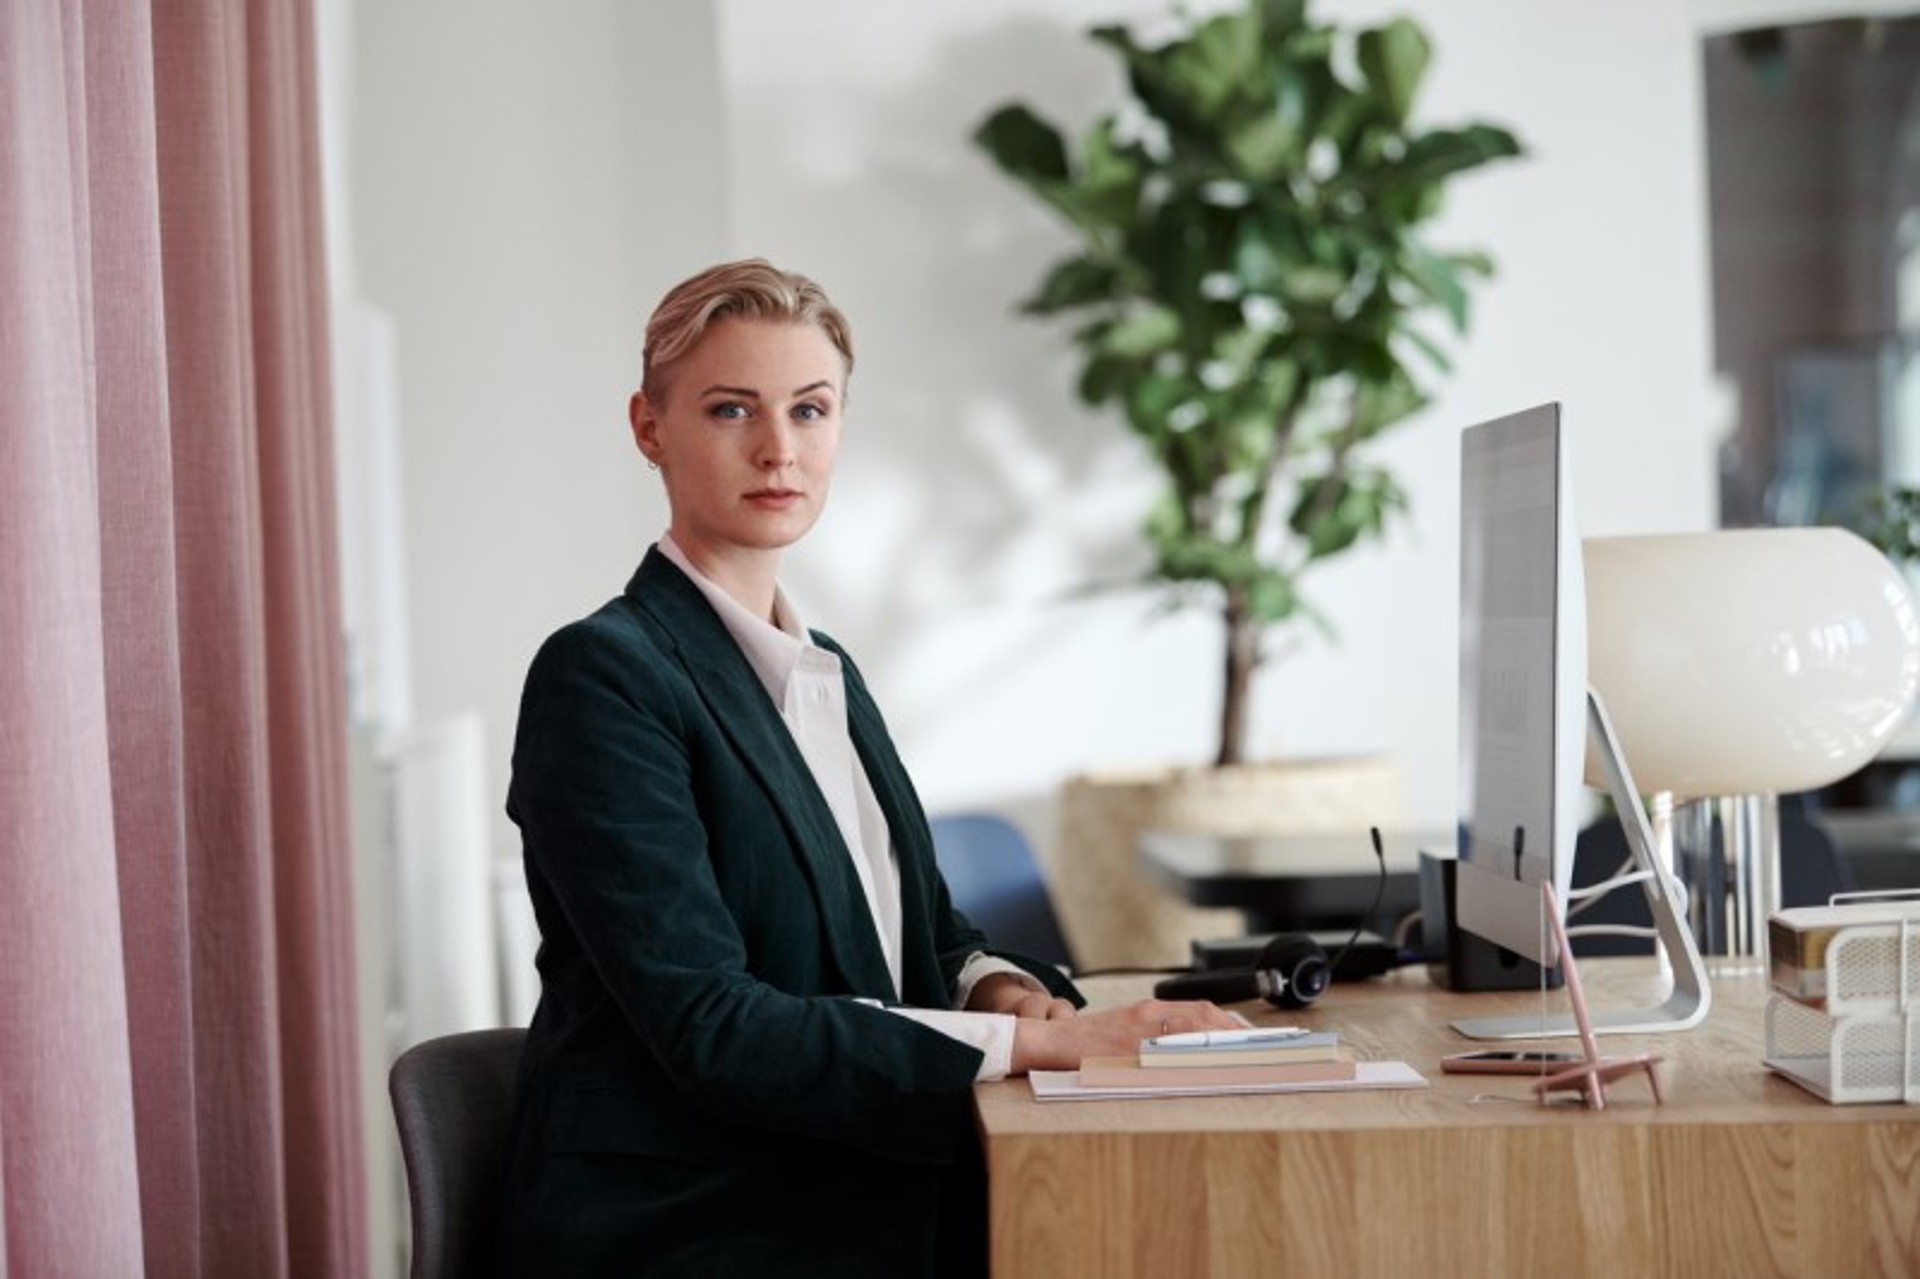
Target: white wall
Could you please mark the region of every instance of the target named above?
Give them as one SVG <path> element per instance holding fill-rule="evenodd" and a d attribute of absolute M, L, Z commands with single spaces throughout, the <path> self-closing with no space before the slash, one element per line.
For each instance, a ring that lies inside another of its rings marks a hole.
<path fill-rule="evenodd" d="M 926 3 L 723 1 L 721 35 L 731 120 L 731 249 L 759 251 L 818 275 L 853 315 L 860 352 L 834 509 L 792 561 L 790 589 L 860 657 L 931 806 L 1043 794 L 1075 769 L 1209 758 L 1219 680 L 1218 627 L 1201 613 L 1155 622 L 1142 596 L 1061 602 L 1076 585 L 1141 567 L 1136 529 L 1154 480 L 1119 420 L 1077 407 L 1066 326 L 1019 319 L 1011 309 L 1070 240 L 1041 208 L 998 176 L 964 140 L 990 108 L 1018 96 L 1076 128 L 1113 101 L 1119 82 L 1109 58 L 1079 35 L 1089 22 L 1163 6 L 1011 0 Z M 1479 116 L 1514 126 L 1531 155 L 1459 184 L 1440 238 L 1492 249 L 1500 266 L 1440 401 L 1384 449 L 1413 492 L 1414 514 L 1384 545 L 1336 562 L 1312 587 L 1344 637 L 1337 647 L 1311 637 L 1261 678 L 1253 723 L 1256 754 L 1389 751 L 1404 761 L 1410 817 L 1427 825 L 1449 822 L 1454 791 L 1457 431 L 1466 424 L 1548 398 L 1565 400 L 1574 432 L 1581 520 L 1589 533 L 1704 527 L 1711 522 L 1712 436 L 1698 52 L 1685 17 L 1664 4 L 1589 6 L 1561 0 L 1430 0 L 1413 6 L 1439 51 L 1423 109 L 1434 122 Z M 1341 16 L 1364 20 L 1408 7 L 1346 2 Z"/>
<path fill-rule="evenodd" d="M 1140 567 L 1135 530 L 1153 481 L 1119 423 L 1074 405 L 1070 348 L 1060 330 L 1011 313 L 1067 238 L 971 148 L 966 135 L 990 108 L 1016 95 L 1077 124 L 1113 100 L 1115 73 L 1079 31 L 1090 22 L 1159 5 L 1013 0 L 721 0 L 717 6 L 576 1 L 562 6 L 438 1 L 356 9 L 355 235 L 362 292 L 393 316 L 398 340 L 418 715 L 424 720 L 475 706 L 485 718 L 495 796 L 502 796 L 518 684 L 539 637 L 615 592 L 665 513 L 627 441 L 621 416 L 646 311 L 677 278 L 719 256 L 760 253 L 818 276 L 853 317 L 860 355 L 834 509 L 791 561 L 788 584 L 812 621 L 846 640 L 876 688 L 929 806 L 1033 802 L 1078 769 L 1208 757 L 1216 712 L 1218 631 L 1205 614 L 1158 620 L 1144 597 L 1063 598 L 1078 585 Z M 1567 0 L 1428 0 L 1395 6 L 1425 21 L 1439 50 L 1425 109 L 1434 121 L 1480 116 L 1515 126 L 1532 156 L 1461 183 L 1443 238 L 1492 250 L 1501 266 L 1439 404 L 1386 448 L 1413 491 L 1415 512 L 1384 547 L 1350 556 L 1317 580 L 1316 597 L 1345 635 L 1337 648 L 1312 639 L 1260 683 L 1253 745 L 1264 754 L 1389 750 L 1404 761 L 1412 819 L 1446 822 L 1453 795 L 1456 432 L 1467 423 L 1549 397 L 1565 400 L 1575 433 L 1583 523 L 1593 533 L 1707 525 L 1716 412 L 1709 385 L 1698 52 L 1687 18 L 1663 2 L 1584 6 Z M 1347 19 L 1387 14 L 1388 4 L 1333 5 Z"/>
<path fill-rule="evenodd" d="M 532 652 L 547 633 L 616 594 L 665 517 L 657 486 L 646 483 L 626 430 L 625 401 L 637 378 L 644 319 L 666 285 L 726 251 L 724 125 L 712 12 L 707 6 L 583 0 L 548 6 L 505 0 L 360 1 L 355 9 L 352 213 L 360 292 L 393 319 L 397 354 L 416 717 L 425 724 L 474 708 L 485 722 L 492 836 L 501 854 L 518 855 L 514 830 L 501 813 L 520 684 Z"/>

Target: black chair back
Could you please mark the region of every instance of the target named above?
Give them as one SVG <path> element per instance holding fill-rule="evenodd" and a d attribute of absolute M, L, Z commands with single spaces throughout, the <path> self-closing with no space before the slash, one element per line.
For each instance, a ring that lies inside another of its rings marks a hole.
<path fill-rule="evenodd" d="M 494 1246 L 495 1202 L 513 1108 L 516 1080 L 526 1031 L 520 1028 L 459 1033 L 423 1042 L 402 1054 L 391 1067 L 389 1084 L 406 1170 L 412 1232 L 411 1279 L 466 1279 L 487 1273 Z"/>

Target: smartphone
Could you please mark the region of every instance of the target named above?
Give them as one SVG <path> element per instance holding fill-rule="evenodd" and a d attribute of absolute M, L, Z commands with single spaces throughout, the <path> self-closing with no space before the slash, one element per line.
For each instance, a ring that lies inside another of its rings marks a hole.
<path fill-rule="evenodd" d="M 1586 1059 L 1578 1053 L 1532 1050 L 1484 1050 L 1451 1055 L 1441 1058 L 1441 1069 L 1447 1073 L 1486 1073 L 1539 1075 L 1550 1074 L 1582 1063 Z"/>

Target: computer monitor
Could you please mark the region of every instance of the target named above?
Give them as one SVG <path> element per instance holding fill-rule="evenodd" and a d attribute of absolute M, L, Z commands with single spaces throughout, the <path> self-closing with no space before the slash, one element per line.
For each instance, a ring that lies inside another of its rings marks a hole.
<path fill-rule="evenodd" d="M 1704 968 L 1669 873 L 1656 856 L 1643 807 L 1601 701 L 1587 685 L 1587 622 L 1582 549 L 1573 510 L 1572 475 L 1560 405 L 1550 403 L 1469 428 L 1462 439 L 1461 537 L 1459 833 L 1455 918 L 1463 929 L 1545 965 L 1559 959 L 1552 923 L 1543 916 L 1543 883 L 1564 912 L 1573 900 L 1637 882 L 1648 896 L 1656 934 L 1674 972 L 1671 993 L 1658 1008 L 1602 1011 L 1593 1017 L 1595 1032 L 1640 1032 L 1686 1028 L 1704 1019 L 1710 1000 Z M 1590 746 L 1624 826 L 1634 861 L 1631 872 L 1576 894 L 1571 887 L 1585 764 Z M 1537 1015 L 1462 1021 L 1455 1028 L 1474 1038 L 1527 1038 L 1572 1034 L 1568 1015 Z"/>
<path fill-rule="evenodd" d="M 1550 403 L 1471 427 L 1462 435 L 1459 678 L 1459 835 L 1456 914 L 1460 927 L 1537 962 L 1551 963 L 1551 934 L 1541 916 L 1540 884 L 1550 881 L 1559 900 L 1567 901 L 1582 792 L 1586 686 L 1586 623 L 1581 559 L 1559 405 Z"/>

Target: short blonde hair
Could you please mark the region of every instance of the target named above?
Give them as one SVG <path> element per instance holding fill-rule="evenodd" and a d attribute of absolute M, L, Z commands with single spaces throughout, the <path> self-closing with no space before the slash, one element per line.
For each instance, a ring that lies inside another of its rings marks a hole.
<path fill-rule="evenodd" d="M 841 354 L 850 377 L 854 362 L 850 325 L 816 282 L 806 276 L 778 269 L 763 259 L 754 258 L 712 266 L 675 286 L 663 298 L 647 323 L 644 343 L 642 389 L 649 399 L 661 402 L 665 393 L 663 373 L 695 348 L 713 324 L 728 318 L 817 324 Z"/>

